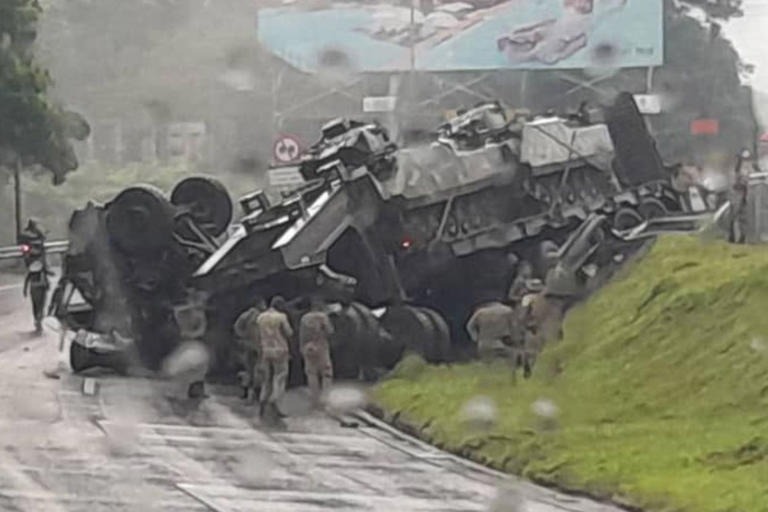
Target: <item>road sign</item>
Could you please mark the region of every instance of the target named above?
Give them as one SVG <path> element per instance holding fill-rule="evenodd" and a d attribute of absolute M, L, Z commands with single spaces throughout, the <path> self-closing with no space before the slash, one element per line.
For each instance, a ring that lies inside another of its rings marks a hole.
<path fill-rule="evenodd" d="M 273 155 L 276 161 L 280 163 L 288 163 L 296 161 L 299 157 L 301 152 L 301 145 L 298 139 L 291 135 L 284 134 L 279 136 L 275 142 L 273 149 Z"/>
<path fill-rule="evenodd" d="M 297 166 L 292 166 L 288 167 L 282 167 L 270 169 L 267 171 L 268 176 L 269 188 L 276 191 L 282 191 L 294 189 L 304 184 L 305 182 Z"/>
<path fill-rule="evenodd" d="M 658 95 L 648 94 L 635 94 L 634 97 L 636 103 L 641 114 L 648 115 L 653 115 L 660 114 L 662 110 L 661 105 L 660 98 Z"/>
<path fill-rule="evenodd" d="M 367 113 L 372 112 L 391 112 L 395 110 L 396 102 L 396 96 L 386 96 L 374 97 L 372 96 L 363 98 L 363 111 Z"/>

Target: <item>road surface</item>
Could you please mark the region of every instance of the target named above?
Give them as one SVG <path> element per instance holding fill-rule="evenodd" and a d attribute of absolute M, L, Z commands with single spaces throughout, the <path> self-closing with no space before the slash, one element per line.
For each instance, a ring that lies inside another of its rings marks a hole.
<path fill-rule="evenodd" d="M 92 395 L 83 378 L 64 372 L 58 380 L 43 375 L 61 360 L 57 347 L 58 337 L 49 324 L 43 338 L 32 338 L 30 313 L 18 287 L 4 285 L 0 292 L 0 510 L 30 512 L 88 511 L 280 512 L 353 511 L 488 511 L 499 490 L 512 486 L 526 501 L 526 507 L 497 509 L 536 512 L 615 512 L 619 509 L 555 493 L 524 482 L 513 481 L 401 435 L 372 420 L 351 426 L 320 413 L 310 413 L 303 392 L 292 392 L 282 407 L 292 414 L 284 431 L 270 430 L 260 425 L 253 408 L 242 403 L 234 394 L 217 388 L 196 412 L 183 411 L 172 397 L 178 386 L 171 382 L 101 376 L 87 382 L 97 385 Z"/>

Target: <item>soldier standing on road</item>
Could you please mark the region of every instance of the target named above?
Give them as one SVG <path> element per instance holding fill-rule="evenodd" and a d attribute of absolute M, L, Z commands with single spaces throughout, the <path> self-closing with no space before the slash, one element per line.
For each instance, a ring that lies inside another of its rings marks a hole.
<path fill-rule="evenodd" d="M 251 402 L 255 401 L 257 390 L 261 387 L 262 379 L 258 372 L 259 358 L 259 332 L 257 321 L 259 314 L 267 309 L 266 303 L 263 299 L 259 299 L 255 306 L 248 309 L 239 316 L 235 323 L 234 327 L 235 335 L 238 340 L 242 358 L 242 363 L 245 368 L 245 373 L 242 377 L 241 384 L 243 388 L 243 399 L 247 400 Z"/>
<path fill-rule="evenodd" d="M 258 315 L 257 320 L 259 343 L 259 374 L 263 379 L 260 395 L 260 406 L 259 413 L 262 417 L 269 412 L 271 419 L 278 419 L 283 416 L 277 406 L 277 402 L 282 396 L 285 390 L 289 370 L 290 350 L 289 341 L 293 334 L 293 330 L 285 312 L 286 302 L 281 296 L 274 296 L 269 308 Z"/>
<path fill-rule="evenodd" d="M 750 157 L 748 150 L 744 150 L 738 157 L 737 164 L 734 171 L 735 177 L 735 181 L 731 191 L 731 222 L 729 236 L 729 241 L 733 243 L 742 244 L 746 242 L 747 220 L 747 202 L 749 187 L 749 171 L 744 169 L 744 161 Z"/>
<path fill-rule="evenodd" d="M 468 321 L 467 330 L 472 340 L 476 342 L 480 359 L 486 363 L 503 357 L 512 365 L 513 373 L 522 361 L 522 333 L 514 309 L 508 305 L 495 301 L 479 307 Z"/>
<path fill-rule="evenodd" d="M 39 335 L 42 334 L 42 324 L 47 294 L 50 285 L 48 277 L 52 274 L 46 269 L 42 261 L 36 260 L 29 265 L 23 288 L 23 294 L 25 298 L 29 292 L 31 298 L 35 329 L 35 333 Z"/>
<path fill-rule="evenodd" d="M 304 360 L 305 371 L 313 403 L 317 407 L 320 402 L 321 393 L 330 385 L 333 377 L 333 370 L 330 352 L 330 337 L 334 332 L 334 328 L 327 313 L 323 309 L 323 303 L 315 297 L 312 301 L 311 310 L 303 315 L 300 322 L 299 335 L 301 352 Z"/>

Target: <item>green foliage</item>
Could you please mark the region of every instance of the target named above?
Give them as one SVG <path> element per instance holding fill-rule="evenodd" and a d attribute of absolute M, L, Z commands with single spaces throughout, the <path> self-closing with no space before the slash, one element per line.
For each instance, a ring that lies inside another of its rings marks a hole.
<path fill-rule="evenodd" d="M 768 420 L 768 379 L 768 250 L 764 247 L 729 246 L 725 243 L 680 236 L 661 239 L 647 256 L 633 268 L 567 316 L 564 340 L 546 348 L 531 380 L 514 382 L 502 365 L 491 371 L 478 364 L 426 368 L 418 378 L 394 378 L 379 385 L 373 396 L 391 413 L 398 412 L 418 426 L 430 422 L 425 435 L 447 448 L 504 469 L 547 483 L 627 501 L 646 510 L 672 510 L 698 512 L 768 511 L 768 487 L 763 483 L 768 472 L 768 446 L 765 435 Z M 500 413 L 491 432 L 469 431 L 459 413 L 464 403 L 478 394 L 493 398 Z M 550 399 L 559 407 L 558 428 L 546 431 L 530 406 L 539 399 Z"/>
<path fill-rule="evenodd" d="M 726 20 L 733 17 L 740 17 L 744 15 L 741 5 L 743 0 L 719 0 L 714 2 L 711 0 L 683 0 L 679 2 L 681 11 L 687 9 L 687 5 L 703 9 L 706 14 L 713 18 Z"/>
<path fill-rule="evenodd" d="M 708 162 L 715 165 L 732 166 L 736 154 L 744 147 L 751 148 L 756 128 L 750 100 L 751 90 L 741 85 L 740 73 L 743 67 L 740 57 L 728 40 L 719 35 L 715 36 L 710 29 L 689 16 L 668 10 L 665 19 L 665 65 L 657 70 L 654 76 L 654 91 L 664 97 L 668 112 L 651 118 L 652 126 L 658 134 L 660 150 L 670 159 L 682 159 L 701 164 Z M 690 131 L 690 122 L 699 118 L 713 118 L 719 120 L 721 133 L 717 136 L 691 136 Z"/>
<path fill-rule="evenodd" d="M 120 0 L 69 0 L 65 2 L 52 2 L 45 8 L 40 45 L 49 68 L 56 79 L 57 91 L 86 108 L 93 119 L 114 117 L 130 118 L 146 113 L 156 122 L 166 122 L 172 117 L 179 120 L 200 115 L 199 110 L 210 107 L 211 91 L 219 74 L 224 71 L 225 48 L 235 43 L 250 42 L 253 28 L 254 3 L 241 0 L 229 2 L 225 9 L 219 4 L 202 0 L 150 0 L 141 2 Z M 110 30 L 101 30 L 102 26 L 109 26 Z M 233 10 L 239 5 L 240 11 Z"/>
<path fill-rule="evenodd" d="M 77 160 L 68 138 L 68 128 L 76 124 L 82 128 L 83 121 L 73 114 L 65 113 L 48 99 L 46 93 L 51 83 L 50 75 L 37 65 L 32 54 L 32 46 L 37 36 L 37 24 L 41 9 L 37 0 L 4 0 L 0 5 L 0 154 L 0 165 L 11 165 L 19 156 L 24 166 L 40 165 L 53 173 L 55 183 L 62 183 L 65 174 L 77 168 Z M 81 138 L 87 135 L 87 130 L 80 129 L 78 134 Z"/>
<path fill-rule="evenodd" d="M 665 50 L 664 65 L 654 70 L 652 92 L 662 97 L 663 114 L 647 117 L 663 158 L 669 162 L 684 162 L 723 168 L 732 167 L 736 155 L 743 147 L 751 148 L 756 131 L 756 123 L 750 99 L 751 90 L 741 84 L 740 74 L 745 67 L 731 43 L 718 32 L 702 24 L 670 0 L 666 0 L 664 24 Z M 631 69 L 621 71 L 613 78 L 601 86 L 611 93 L 627 90 L 634 92 L 645 92 L 645 72 Z M 713 136 L 695 136 L 690 134 L 690 122 L 701 118 L 714 118 L 720 121 L 720 134 Z"/>

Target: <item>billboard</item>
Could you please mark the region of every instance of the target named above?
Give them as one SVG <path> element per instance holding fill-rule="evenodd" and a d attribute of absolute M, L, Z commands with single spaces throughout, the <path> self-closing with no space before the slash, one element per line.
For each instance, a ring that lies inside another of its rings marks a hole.
<path fill-rule="evenodd" d="M 258 22 L 259 39 L 264 47 L 297 68 L 309 72 L 343 68 L 352 71 L 383 72 L 404 71 L 412 68 L 423 71 L 490 70 L 503 69 L 556 69 L 610 67 L 644 67 L 661 65 L 663 58 L 663 0 L 467 0 L 463 1 L 419 0 L 401 0 L 352 0 L 335 2 L 330 0 L 285 1 L 285 6 L 261 9 Z"/>

